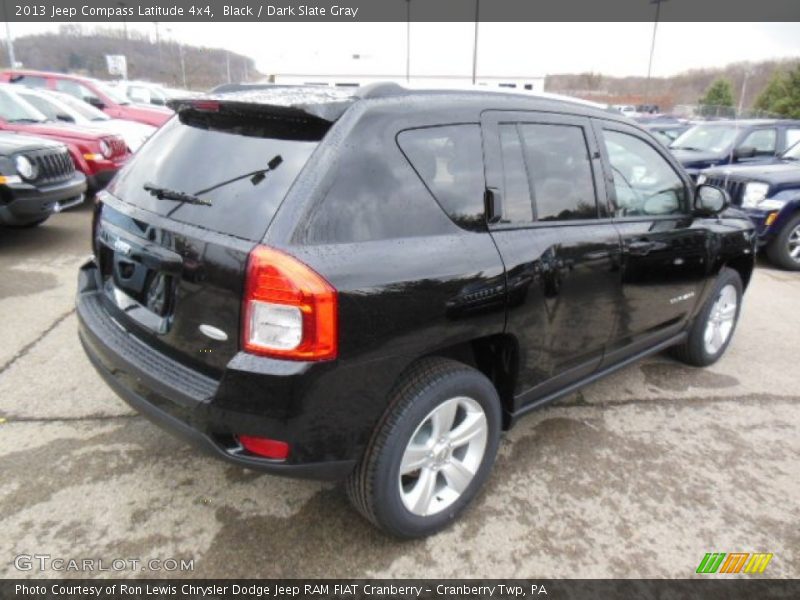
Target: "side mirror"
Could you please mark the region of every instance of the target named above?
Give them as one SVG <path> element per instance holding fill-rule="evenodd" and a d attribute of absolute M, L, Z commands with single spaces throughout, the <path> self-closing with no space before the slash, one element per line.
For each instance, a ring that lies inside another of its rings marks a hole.
<path fill-rule="evenodd" d="M 736 160 L 752 158 L 756 156 L 756 148 L 751 146 L 740 146 L 735 149 L 733 155 Z"/>
<path fill-rule="evenodd" d="M 101 110 L 106 107 L 104 103 L 98 98 L 93 96 L 89 96 L 84 98 L 85 101 L 95 107 Z"/>
<path fill-rule="evenodd" d="M 695 211 L 701 215 L 715 215 L 721 213 L 730 203 L 730 198 L 727 192 L 720 188 L 711 185 L 701 184 L 696 189 L 694 204 Z"/>
<path fill-rule="evenodd" d="M 75 119 L 71 116 L 67 114 L 63 113 L 59 113 L 57 114 L 56 115 L 56 119 L 63 122 L 74 123 Z"/>

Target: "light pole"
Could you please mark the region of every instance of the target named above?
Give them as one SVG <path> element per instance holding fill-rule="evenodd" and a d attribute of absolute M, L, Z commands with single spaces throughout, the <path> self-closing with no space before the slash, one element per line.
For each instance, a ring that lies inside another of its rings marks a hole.
<path fill-rule="evenodd" d="M 8 53 L 9 65 L 12 70 L 16 67 L 15 55 L 14 52 L 13 41 L 11 35 L 9 23 L 8 21 L 5 22 L 6 38 Z M 5 12 L 5 6 L 4 9 Z"/>
<path fill-rule="evenodd" d="M 178 45 L 179 57 L 182 77 L 183 87 L 185 89 L 187 89 L 186 80 L 186 74 L 183 47 L 180 41 L 176 39 L 176 44 Z M 172 35 L 172 28 L 166 28 L 167 35 Z"/>
<path fill-rule="evenodd" d="M 178 41 L 181 68 L 183 85 L 183 89 L 187 89 L 186 72 L 185 65 L 184 52 L 182 44 Z"/>
<path fill-rule="evenodd" d="M 411 4 L 411 0 L 405 0 L 407 5 L 406 10 L 407 21 L 406 42 L 406 82 L 409 83 L 410 81 L 410 24 Z"/>
<path fill-rule="evenodd" d="M 650 0 L 650 4 L 656 4 L 656 10 L 653 29 L 650 52 L 644 98 L 646 104 L 649 100 L 650 83 L 652 67 L 656 38 L 657 28 L 660 15 L 660 6 L 662 2 L 665 2 L 669 0 Z"/>
<path fill-rule="evenodd" d="M 478 38 L 479 18 L 479 14 L 480 0 L 475 0 L 475 17 L 474 32 L 473 55 L 472 82 L 473 85 L 476 85 L 477 62 L 478 50 Z"/>
<path fill-rule="evenodd" d="M 125 2 L 120 1 L 116 3 L 119 5 L 122 10 L 122 17 L 124 32 L 124 37 L 126 41 L 128 40 L 127 19 L 126 21 L 125 12 L 125 6 L 126 6 Z"/>
<path fill-rule="evenodd" d="M 739 117 L 741 118 L 741 116 L 743 109 L 745 97 L 747 82 L 748 78 L 750 74 L 750 69 L 745 69 L 744 74 L 741 91 L 740 94 L 740 98 L 738 108 Z"/>

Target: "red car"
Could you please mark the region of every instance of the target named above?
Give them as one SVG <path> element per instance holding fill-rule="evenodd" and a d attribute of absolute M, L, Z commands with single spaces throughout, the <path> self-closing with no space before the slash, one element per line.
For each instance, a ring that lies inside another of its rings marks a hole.
<path fill-rule="evenodd" d="M 122 94 L 100 81 L 85 77 L 57 73 L 15 69 L 17 70 L 0 72 L 0 81 L 25 85 L 32 88 L 48 89 L 64 92 L 83 100 L 101 110 L 113 118 L 125 119 L 159 127 L 174 114 L 171 110 L 155 106 L 134 104 Z"/>
<path fill-rule="evenodd" d="M 82 127 L 49 120 L 32 106 L 17 95 L 12 86 L 0 83 L 0 130 L 54 139 L 67 145 L 76 168 L 85 174 L 90 192 L 97 191 L 105 186 L 131 155 L 124 140 L 119 135 L 112 135 L 90 127 Z"/>

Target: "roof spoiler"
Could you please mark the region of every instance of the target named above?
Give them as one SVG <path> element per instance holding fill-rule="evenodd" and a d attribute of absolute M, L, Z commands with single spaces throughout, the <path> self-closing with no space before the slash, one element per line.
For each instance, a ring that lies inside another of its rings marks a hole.
<path fill-rule="evenodd" d="M 262 89 L 231 93 L 215 94 L 192 98 L 178 98 L 167 101 L 167 105 L 178 113 L 190 112 L 250 116 L 266 115 L 291 119 L 319 120 L 330 124 L 337 120 L 358 98 L 350 93 L 345 93 L 339 90 L 314 89 L 295 87 L 278 87 L 271 89 Z"/>

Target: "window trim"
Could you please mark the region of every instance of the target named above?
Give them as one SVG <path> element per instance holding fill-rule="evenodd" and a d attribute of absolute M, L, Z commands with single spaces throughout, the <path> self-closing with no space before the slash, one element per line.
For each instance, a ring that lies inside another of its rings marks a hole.
<path fill-rule="evenodd" d="M 507 124 L 514 125 L 521 145 L 530 190 L 531 184 L 520 126 L 527 124 L 574 126 L 581 128 L 587 148 L 592 179 L 595 194 L 596 218 L 570 220 L 519 222 L 498 222 L 489 224 L 489 229 L 500 231 L 519 229 L 534 229 L 544 227 L 578 226 L 595 225 L 612 222 L 611 215 L 603 216 L 603 209 L 608 210 L 608 192 L 600 151 L 590 118 L 579 114 L 550 111 L 486 110 L 481 115 L 481 127 L 483 134 L 484 145 L 485 179 L 487 188 L 497 188 L 505 198 L 504 175 L 500 143 L 500 125 Z M 538 209 L 533 204 L 532 209 L 534 218 L 538 217 Z M 533 195 L 530 202 L 534 202 Z"/>
<path fill-rule="evenodd" d="M 600 154 L 602 158 L 604 177 L 607 190 L 607 198 L 610 220 L 614 222 L 625 222 L 675 220 L 692 216 L 692 206 L 694 205 L 695 187 L 684 170 L 673 156 L 659 147 L 659 143 L 653 143 L 654 139 L 648 139 L 647 134 L 632 126 L 614 121 L 593 117 L 591 119 Z M 682 212 L 669 215 L 649 215 L 615 216 L 613 208 L 616 204 L 616 192 L 610 159 L 606 148 L 603 133 L 605 129 L 633 136 L 649 146 L 666 161 L 678 178 L 683 182 L 685 191 L 685 204 L 682 208 Z"/>

